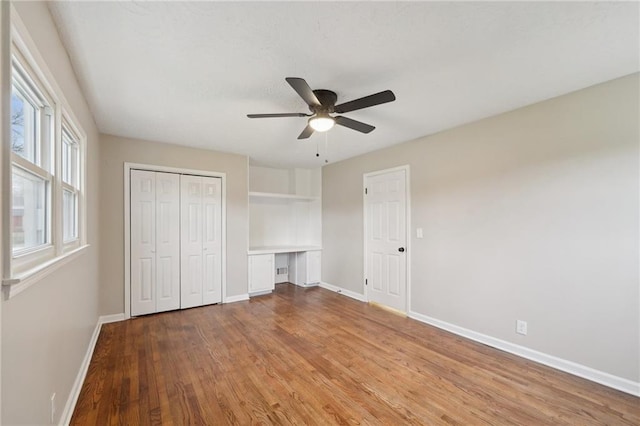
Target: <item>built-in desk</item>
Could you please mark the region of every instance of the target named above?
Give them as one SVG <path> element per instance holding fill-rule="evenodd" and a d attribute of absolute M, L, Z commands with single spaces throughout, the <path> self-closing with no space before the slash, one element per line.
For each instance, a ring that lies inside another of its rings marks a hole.
<path fill-rule="evenodd" d="M 248 251 L 248 255 L 266 254 L 287 253 L 291 253 L 322 250 L 322 247 L 318 246 L 260 246 L 256 247 L 250 247 Z"/>
<path fill-rule="evenodd" d="M 299 286 L 308 287 L 317 285 L 321 280 L 321 252 L 322 248 L 318 246 L 266 246 L 262 247 L 251 247 L 248 251 L 249 281 L 249 296 L 259 295 L 271 292 L 275 287 L 275 254 L 289 254 L 289 266 L 288 273 L 289 281 Z"/>

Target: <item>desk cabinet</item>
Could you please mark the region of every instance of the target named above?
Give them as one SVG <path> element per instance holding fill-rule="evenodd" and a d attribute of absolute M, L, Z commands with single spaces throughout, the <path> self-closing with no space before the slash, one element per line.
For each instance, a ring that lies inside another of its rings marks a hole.
<path fill-rule="evenodd" d="M 300 286 L 310 286 L 319 284 L 321 280 L 321 250 L 312 250 L 292 254 L 294 267 L 292 279 L 293 283 Z"/>
<path fill-rule="evenodd" d="M 275 285 L 274 254 L 259 254 L 248 256 L 249 275 L 248 279 L 249 283 L 249 295 L 253 294 L 274 291 Z"/>

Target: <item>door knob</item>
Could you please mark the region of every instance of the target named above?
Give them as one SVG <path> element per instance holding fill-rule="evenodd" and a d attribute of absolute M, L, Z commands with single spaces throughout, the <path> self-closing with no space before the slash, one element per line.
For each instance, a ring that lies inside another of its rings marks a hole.
<path fill-rule="evenodd" d="M 397 250 L 400 252 L 404 252 L 405 250 L 405 248 L 403 247 L 401 247 Z"/>

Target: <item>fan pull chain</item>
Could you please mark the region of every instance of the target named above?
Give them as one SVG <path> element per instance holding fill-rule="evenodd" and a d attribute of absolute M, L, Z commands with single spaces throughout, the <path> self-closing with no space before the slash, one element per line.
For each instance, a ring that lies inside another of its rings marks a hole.
<path fill-rule="evenodd" d="M 328 158 L 329 154 L 328 149 L 328 132 L 325 132 L 325 156 L 326 154 L 325 160 L 325 164 L 329 163 L 328 162 Z"/>
<path fill-rule="evenodd" d="M 316 140 L 316 157 L 319 157 L 319 143 L 317 137 Z"/>

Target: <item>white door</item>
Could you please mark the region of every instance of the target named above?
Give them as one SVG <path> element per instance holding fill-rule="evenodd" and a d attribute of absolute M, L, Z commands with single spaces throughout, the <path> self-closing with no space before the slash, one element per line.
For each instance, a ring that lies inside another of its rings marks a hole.
<path fill-rule="evenodd" d="M 218 303 L 222 302 L 222 295 L 221 254 L 222 249 L 221 238 L 221 215 L 222 187 L 220 178 L 203 177 L 203 195 L 202 199 L 203 207 L 203 262 L 204 266 L 203 275 L 203 305 Z"/>
<path fill-rule="evenodd" d="M 156 284 L 156 312 L 179 309 L 180 305 L 180 178 L 178 174 L 157 172 L 156 177 Z"/>
<path fill-rule="evenodd" d="M 365 181 L 366 194 L 365 199 L 366 231 L 366 266 L 367 293 L 369 301 L 375 302 L 406 313 L 406 281 L 407 257 L 406 246 L 406 170 L 398 170 L 366 176 Z"/>
<path fill-rule="evenodd" d="M 202 272 L 203 268 L 202 253 L 203 232 L 202 215 L 202 177 L 182 175 L 181 180 L 181 308 L 187 308 L 202 305 L 202 285 L 203 279 Z"/>
<path fill-rule="evenodd" d="M 134 316 L 170 310 L 179 308 L 180 269 L 179 212 L 179 175 L 136 170 L 131 170 L 130 182 L 131 208 L 131 311 Z"/>
<path fill-rule="evenodd" d="M 156 253 L 155 240 L 156 236 L 155 227 L 156 216 L 155 185 L 155 172 L 131 170 L 130 181 L 130 222 L 131 230 L 130 234 L 131 244 L 131 314 L 135 316 L 156 312 L 155 288 L 156 284 Z"/>
<path fill-rule="evenodd" d="M 181 308 L 186 308 L 221 302 L 221 179 L 197 176 L 181 175 L 181 181 Z"/>

